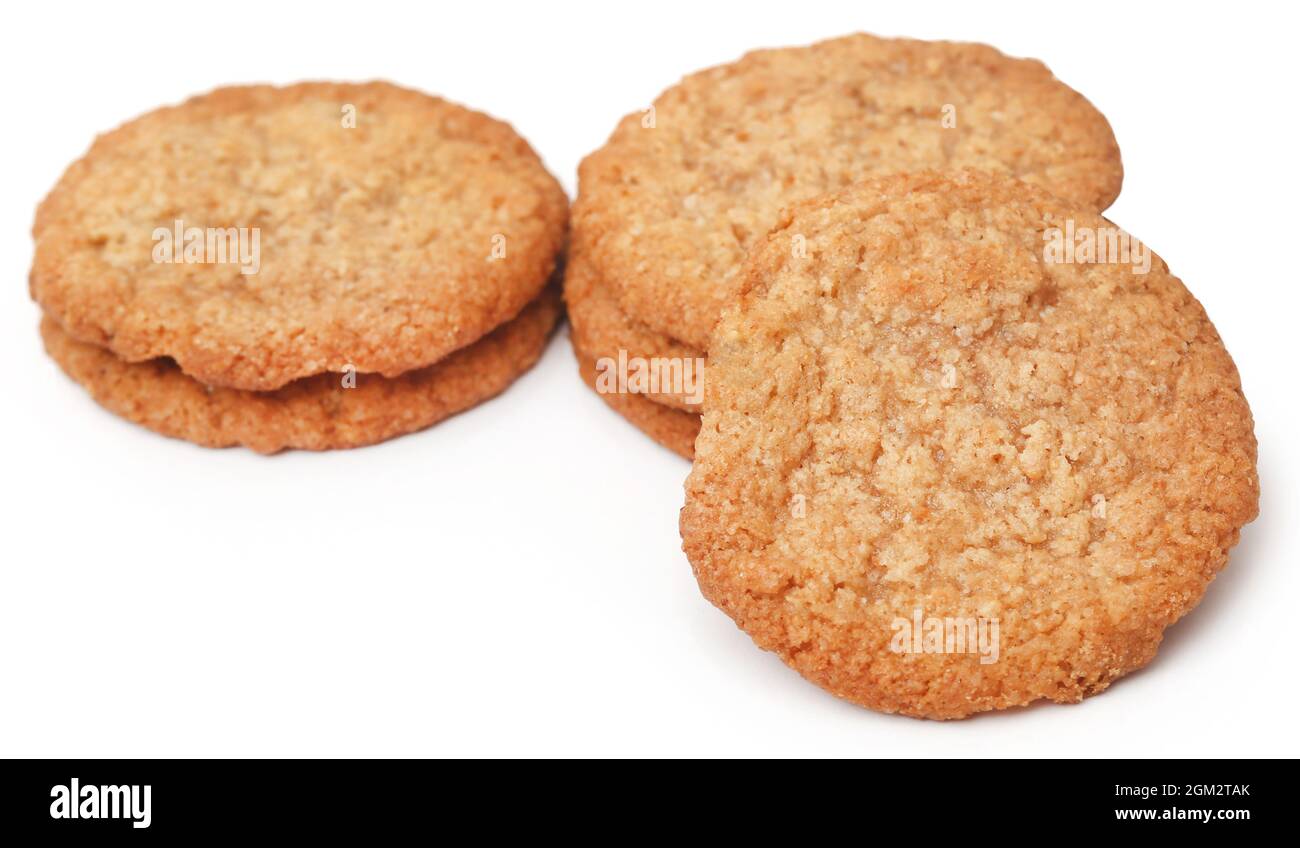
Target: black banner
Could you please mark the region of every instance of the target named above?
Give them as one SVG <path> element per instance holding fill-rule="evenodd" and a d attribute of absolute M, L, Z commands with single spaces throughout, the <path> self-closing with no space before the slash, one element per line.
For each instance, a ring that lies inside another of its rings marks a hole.
<path fill-rule="evenodd" d="M 1223 762 L 899 761 L 844 765 L 766 764 L 732 777 L 728 769 L 694 765 L 682 775 L 663 774 L 651 784 L 633 778 L 592 780 L 590 765 L 565 764 L 570 781 L 544 780 L 527 772 L 556 770 L 554 764 L 477 764 L 404 761 L 100 761 L 7 761 L 0 765 L 0 834 L 21 836 L 108 841 L 279 834 L 309 836 L 410 834 L 411 830 L 469 824 L 486 810 L 499 810 L 488 823 L 545 822 L 549 832 L 560 815 L 574 828 L 615 817 L 638 827 L 671 827 L 677 820 L 671 800 L 697 811 L 709 798 L 750 798 L 763 813 L 778 813 L 788 802 L 854 810 L 870 821 L 925 821 L 957 827 L 978 823 L 1049 824 L 1068 833 L 1096 831 L 1153 834 L 1199 827 L 1206 833 L 1230 835 L 1261 821 L 1279 825 L 1277 780 L 1259 783 L 1260 764 Z"/>

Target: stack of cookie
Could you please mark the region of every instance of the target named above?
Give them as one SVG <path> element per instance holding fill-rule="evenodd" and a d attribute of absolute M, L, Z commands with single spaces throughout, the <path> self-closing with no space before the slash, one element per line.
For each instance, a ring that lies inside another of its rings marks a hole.
<path fill-rule="evenodd" d="M 550 280 L 567 233 L 567 198 L 529 146 L 508 125 L 434 97 L 382 83 L 310 84 L 226 88 L 141 117 L 99 138 L 85 157 L 71 166 L 38 210 L 30 288 L 45 314 L 41 329 L 48 353 L 104 407 L 158 432 L 210 446 L 244 445 L 261 452 L 354 447 L 420 429 L 500 393 L 538 359 L 562 308 Z"/>
<path fill-rule="evenodd" d="M 694 461 L 681 516 L 682 543 L 704 594 L 765 649 L 829 692 L 875 710 L 947 719 L 1044 700 L 1076 702 L 1153 659 L 1165 629 L 1196 605 L 1258 507 L 1253 422 L 1233 363 L 1202 308 L 1160 258 L 1099 215 L 1119 193 L 1122 174 L 1117 146 L 1104 116 L 1035 61 L 1009 59 L 989 47 L 852 37 L 799 49 L 764 51 L 684 79 L 644 113 L 631 115 L 582 167 L 566 290 L 580 370 L 608 403 L 655 439 Z M 685 359 L 709 360 L 703 393 L 683 379 Z"/>
<path fill-rule="evenodd" d="M 856 34 L 803 48 L 756 51 L 734 63 L 692 74 L 662 94 L 648 110 L 624 117 L 605 146 L 582 162 L 566 288 L 575 351 L 585 378 L 609 404 L 662 444 L 689 458 L 699 429 L 700 385 L 686 385 L 705 360 L 710 332 L 722 309 L 737 298 L 740 267 L 750 247 L 774 225 L 783 207 L 879 175 L 922 168 L 978 168 L 1014 176 L 1100 212 L 1118 196 L 1123 174 L 1118 147 L 1106 119 L 1083 97 L 1059 81 L 1038 61 L 1010 58 L 984 45 L 882 39 Z"/>

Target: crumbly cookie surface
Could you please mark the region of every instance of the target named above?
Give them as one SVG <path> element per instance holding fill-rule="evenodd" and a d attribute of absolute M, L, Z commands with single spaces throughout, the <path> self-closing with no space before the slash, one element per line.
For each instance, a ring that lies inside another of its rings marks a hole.
<path fill-rule="evenodd" d="M 1076 702 L 1153 659 L 1165 629 L 1196 605 L 1258 507 L 1258 483 L 1252 419 L 1233 363 L 1200 304 L 1157 256 L 1145 275 L 1126 264 L 1048 262 L 1045 247 L 1052 228 L 1105 229 L 1106 219 L 1022 183 L 976 173 L 895 175 L 797 206 L 756 247 L 745 268 L 740 302 L 719 321 L 710 350 L 709 390 L 681 522 L 685 548 L 704 593 L 760 644 L 829 692 L 876 710 L 950 719 L 1041 700 Z M 995 663 L 969 652 L 910 650 L 894 639 L 913 621 L 998 622 L 1001 643 Z M 808 243 L 802 258 L 790 250 L 796 234 Z"/>
<path fill-rule="evenodd" d="M 263 86 L 225 88 L 143 116 L 99 138 L 84 158 L 72 165 L 37 211 L 31 293 L 68 333 L 132 361 L 171 356 L 186 373 L 208 384 L 271 391 L 293 380 L 346 366 L 390 376 L 431 364 L 513 317 L 544 288 L 566 234 L 567 198 L 526 142 L 504 123 L 440 99 L 384 83 L 350 84 L 308 83 L 282 88 Z M 259 266 L 220 260 L 217 250 L 195 253 L 191 262 L 159 262 L 156 250 L 176 223 L 202 231 L 244 229 L 246 245 L 258 231 Z"/>
<path fill-rule="evenodd" d="M 593 362 L 602 358 L 617 359 L 621 354 L 627 361 L 671 361 L 678 370 L 688 367 L 699 371 L 692 375 L 702 382 L 705 354 L 654 330 L 623 312 L 616 297 L 594 267 L 580 239 L 575 237 L 565 269 L 564 294 L 574 347 L 588 353 Z M 655 402 L 698 415 L 701 407 L 695 392 L 688 391 L 685 382 L 675 385 L 668 381 L 658 383 L 659 390 L 641 392 L 642 396 Z"/>
<path fill-rule="evenodd" d="M 579 347 L 577 337 L 571 335 L 580 375 L 590 388 L 597 393 L 608 406 L 660 445 L 689 460 L 694 457 L 694 444 L 700 429 L 701 416 L 662 404 L 638 394 L 626 394 L 601 392 L 597 387 L 596 355 L 590 354 Z"/>
<path fill-rule="evenodd" d="M 749 247 L 773 225 L 783 206 L 883 174 L 914 169 L 976 167 L 1013 175 L 1099 211 L 1118 195 L 1123 175 L 1118 148 L 1107 121 L 1083 96 L 1062 84 L 1038 61 L 1011 58 L 985 45 L 886 39 L 858 34 L 805 47 L 752 52 L 737 62 L 693 74 L 658 97 L 652 111 L 624 117 L 606 145 L 583 161 L 574 221 L 593 235 L 596 265 L 617 289 L 625 311 L 659 331 L 704 350 L 716 316 L 735 297 L 739 268 Z"/>
<path fill-rule="evenodd" d="M 265 454 L 291 448 L 318 450 L 358 447 L 419 430 L 497 395 L 539 359 L 562 308 L 558 292 L 549 288 L 518 316 L 472 344 L 427 367 L 389 378 L 375 374 L 355 373 L 353 387 L 345 387 L 343 374 L 317 374 L 268 392 L 208 387 L 188 376 L 166 359 L 131 364 L 98 346 L 77 341 L 46 315 L 40 329 L 49 355 L 102 406 L 127 419 L 162 434 L 213 447 L 243 445 Z"/>

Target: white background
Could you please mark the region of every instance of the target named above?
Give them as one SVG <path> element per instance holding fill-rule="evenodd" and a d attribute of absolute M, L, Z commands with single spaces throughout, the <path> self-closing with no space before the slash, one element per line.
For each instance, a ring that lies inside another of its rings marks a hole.
<path fill-rule="evenodd" d="M 1298 564 L 1297 330 L 1296 22 L 1287 3 L 1236 4 L 1209 14 L 1188 4 L 779 3 L 395 4 L 322 4 L 10 4 L 6 11 L 4 185 L 0 198 L 0 265 L 9 281 L 0 314 L 3 361 L 3 533 L 0 537 L 0 756 L 459 755 L 1297 755 Z M 579 158 L 602 143 L 617 121 L 689 71 L 733 59 L 750 48 L 804 43 L 853 31 L 985 41 L 1011 54 L 1040 57 L 1109 116 L 1125 157 L 1125 189 L 1107 215 L 1153 247 L 1204 303 L 1240 367 L 1260 442 L 1263 509 L 1199 609 L 1171 630 L 1154 664 L 1077 707 L 1048 705 L 945 724 L 875 714 L 832 699 L 763 652 L 698 594 L 676 530 L 687 465 L 616 417 L 581 382 L 564 332 L 536 368 L 499 399 L 427 431 L 368 449 L 264 458 L 241 449 L 214 451 L 157 436 L 100 410 L 43 355 L 26 287 L 33 207 L 97 133 L 159 105 L 231 82 L 385 78 L 454 99 L 513 122 L 572 193 Z"/>

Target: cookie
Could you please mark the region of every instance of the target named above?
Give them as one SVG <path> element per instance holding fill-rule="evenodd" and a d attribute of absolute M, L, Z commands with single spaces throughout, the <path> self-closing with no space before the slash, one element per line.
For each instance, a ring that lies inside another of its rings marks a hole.
<path fill-rule="evenodd" d="M 654 401 L 637 394 L 602 392 L 597 385 L 596 357 L 579 348 L 575 339 L 574 352 L 579 364 L 580 374 L 589 387 L 599 395 L 608 406 L 662 446 L 689 460 L 694 457 L 694 444 L 700 429 L 701 418 L 699 414 L 686 412 Z"/>
<path fill-rule="evenodd" d="M 643 369 L 648 389 L 635 392 L 655 402 L 698 415 L 702 400 L 705 357 L 702 353 L 651 329 L 622 311 L 617 300 L 590 261 L 580 239 L 575 238 L 565 270 L 564 293 L 574 347 L 586 352 L 593 363 L 600 362 L 617 365 L 626 373 Z"/>
<path fill-rule="evenodd" d="M 374 374 L 320 374 L 294 381 L 271 393 L 208 387 L 183 373 L 173 362 L 163 359 L 131 364 L 96 345 L 77 341 L 46 315 L 40 328 L 49 354 L 72 379 L 85 387 L 99 404 L 123 417 L 162 434 L 213 447 L 240 445 L 268 454 L 288 448 L 319 450 L 363 446 L 422 429 L 495 396 L 533 365 L 541 355 L 561 309 L 558 293 L 550 288 L 517 316 L 482 338 L 433 365 L 389 378 Z"/>
<path fill-rule="evenodd" d="M 649 111 L 630 114 L 620 123 L 606 145 L 583 161 L 573 223 L 592 237 L 595 264 L 617 290 L 624 311 L 658 331 L 704 351 L 710 328 L 738 288 L 738 272 L 748 248 L 773 226 L 782 207 L 874 176 L 911 169 L 976 167 L 1017 176 L 1083 206 L 1104 210 L 1118 195 L 1123 175 L 1119 151 L 1107 120 L 1085 98 L 1059 81 L 1039 61 L 1010 58 L 985 45 L 888 39 L 854 35 L 799 48 L 757 51 L 733 63 L 693 74 L 662 94 Z"/>
<path fill-rule="evenodd" d="M 75 339 L 103 346 L 130 362 L 169 357 L 187 374 L 207 384 L 267 392 L 307 376 L 346 368 L 389 376 L 430 365 L 511 319 L 544 288 L 566 235 L 568 199 L 528 145 L 508 125 L 443 100 L 381 82 L 362 84 L 305 83 L 284 88 L 264 86 L 226 88 L 145 115 L 99 138 L 84 158 L 72 165 L 37 211 L 30 289 L 37 302 Z"/>
<path fill-rule="evenodd" d="M 743 270 L 740 301 L 718 323 L 710 349 L 709 390 L 681 522 L 684 546 L 705 596 L 802 675 L 840 697 L 877 710 L 947 719 L 1044 700 L 1076 702 L 1153 659 L 1165 629 L 1195 606 L 1257 509 L 1259 492 L 1252 418 L 1234 365 L 1204 310 L 1163 261 L 1091 210 L 1015 180 L 973 172 L 905 174 L 876 180 L 794 207 L 755 248 Z"/>

